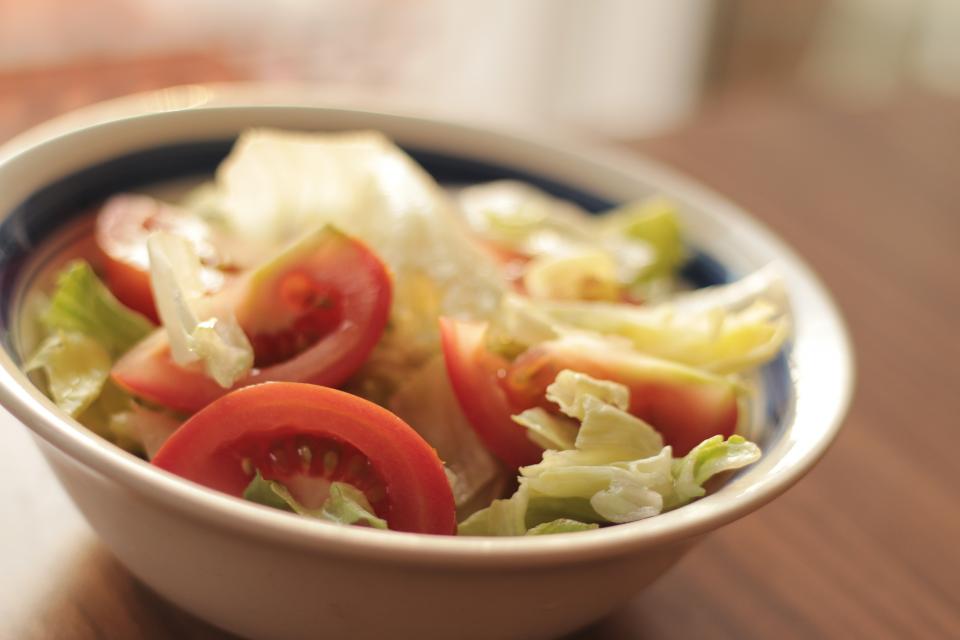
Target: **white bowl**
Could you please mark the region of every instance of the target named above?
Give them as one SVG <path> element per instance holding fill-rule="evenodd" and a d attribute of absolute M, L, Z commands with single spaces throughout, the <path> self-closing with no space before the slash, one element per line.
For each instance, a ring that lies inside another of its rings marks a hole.
<path fill-rule="evenodd" d="M 735 206 L 690 181 L 639 157 L 532 140 L 437 120 L 375 112 L 324 107 L 305 90 L 270 92 L 260 87 L 183 87 L 100 104 L 44 125 L 0 148 L 0 321 L 7 348 L 0 353 L 0 401 L 30 429 L 63 486 L 114 555 L 155 592 L 215 625 L 250 638 L 547 638 L 582 627 L 622 605 L 671 566 L 699 537 L 760 507 L 803 477 L 835 437 L 849 400 L 853 375 L 849 343 L 841 318 L 819 281 L 791 249 Z M 657 191 L 680 202 L 693 244 L 735 274 L 776 261 L 784 275 L 795 312 L 795 339 L 763 379 L 772 413 L 760 417 L 765 457 L 702 500 L 648 520 L 577 534 L 505 539 L 441 537 L 340 527 L 296 517 L 213 492 L 161 471 L 84 430 L 33 387 L 17 366 L 15 313 L 22 292 L 20 268 L 30 247 L 69 212 L 107 193 L 181 170 L 206 168 L 239 131 L 254 125 L 299 129 L 380 129 L 454 177 L 480 178 L 520 172 L 615 203 Z"/>

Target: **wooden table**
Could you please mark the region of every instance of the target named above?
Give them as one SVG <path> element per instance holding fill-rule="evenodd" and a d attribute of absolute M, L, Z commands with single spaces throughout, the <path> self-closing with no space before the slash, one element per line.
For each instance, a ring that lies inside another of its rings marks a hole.
<path fill-rule="evenodd" d="M 685 171 L 741 203 L 792 243 L 822 275 L 848 318 L 857 351 L 859 377 L 856 396 L 844 431 L 820 465 L 798 486 L 762 510 L 716 533 L 692 552 L 674 570 L 618 613 L 573 638 L 960 638 L 960 492 L 957 488 L 960 410 L 960 104 L 918 95 L 873 112 L 847 113 L 789 94 L 742 90 L 715 99 L 692 125 L 679 133 L 632 145 Z M 97 638 L 224 638 L 223 634 L 174 609 L 134 581 L 106 552 L 58 487 L 24 430 L 6 415 L 0 416 L 0 444 L 5 460 L 0 507 L 0 638 L 86 640 Z M 0 140 L 52 113 L 93 99 L 181 81 L 230 79 L 242 74 L 216 59 L 154 60 L 102 72 L 81 67 L 48 73 L 0 76 Z"/>

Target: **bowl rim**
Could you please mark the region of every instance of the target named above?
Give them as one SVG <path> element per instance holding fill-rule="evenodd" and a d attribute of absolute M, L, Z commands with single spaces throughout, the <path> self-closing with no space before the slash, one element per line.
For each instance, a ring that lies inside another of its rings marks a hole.
<path fill-rule="evenodd" d="M 0 146 L 0 174 L 11 164 L 45 146 L 63 144 L 72 135 L 125 121 L 148 120 L 165 112 L 273 108 L 309 109 L 318 113 L 347 113 L 441 131 L 447 134 L 558 156 L 600 172 L 618 172 L 694 203 L 729 226 L 737 237 L 753 243 L 776 258 L 781 272 L 804 300 L 795 309 L 795 328 L 806 322 L 815 330 L 811 339 L 798 334 L 793 347 L 812 347 L 832 372 L 832 389 L 801 394 L 784 436 L 791 448 L 762 477 L 753 467 L 743 472 L 737 494 L 726 492 L 727 487 L 685 507 L 646 520 L 593 531 L 532 538 L 451 537 L 343 527 L 290 515 L 228 496 L 179 478 L 111 445 L 63 416 L 28 380 L 5 351 L 0 354 L 0 399 L 6 408 L 38 436 L 71 459 L 184 516 L 218 528 L 307 550 L 407 564 L 461 566 L 489 569 L 591 561 L 668 543 L 681 543 L 741 517 L 783 493 L 809 471 L 836 437 L 853 394 L 854 366 L 848 330 L 831 296 L 804 260 L 761 223 L 718 194 L 652 160 L 622 150 L 603 147 L 565 135 L 525 132 L 519 136 L 500 127 L 476 126 L 366 98 L 361 105 L 354 95 L 345 99 L 310 87 L 232 83 L 184 86 L 135 94 L 85 107 L 32 128 Z M 810 423 L 812 434 L 794 433 L 802 416 Z M 818 402 L 826 405 L 818 413 L 807 411 Z M 791 381 L 796 386 L 798 373 L 791 364 Z"/>

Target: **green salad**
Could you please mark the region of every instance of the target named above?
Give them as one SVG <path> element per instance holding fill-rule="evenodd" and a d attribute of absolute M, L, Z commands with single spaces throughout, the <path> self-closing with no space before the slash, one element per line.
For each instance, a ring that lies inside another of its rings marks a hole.
<path fill-rule="evenodd" d="M 261 129 L 243 133 L 212 179 L 167 202 L 144 194 L 117 194 L 97 207 L 87 248 L 63 256 L 51 285 L 33 292 L 24 322 L 34 328 L 24 367 L 59 408 L 88 430 L 167 471 L 233 496 L 304 517 L 340 524 L 418 533 L 494 536 L 538 535 L 581 531 L 646 519 L 704 496 L 709 478 L 754 463 L 762 454 L 750 436 L 753 371 L 777 356 L 790 332 L 789 309 L 781 280 L 770 266 L 728 284 L 692 290 L 677 274 L 688 258 L 678 206 L 662 196 L 642 198 L 596 216 L 525 183 L 507 181 L 443 188 L 407 154 L 377 132 L 305 133 Z"/>

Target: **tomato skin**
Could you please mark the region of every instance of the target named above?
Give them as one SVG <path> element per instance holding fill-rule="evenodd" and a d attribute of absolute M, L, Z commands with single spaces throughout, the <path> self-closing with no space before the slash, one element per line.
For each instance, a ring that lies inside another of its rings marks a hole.
<path fill-rule="evenodd" d="M 188 239 L 203 261 L 208 264 L 217 262 L 216 252 L 210 241 L 210 230 L 202 220 L 183 210 L 143 195 L 119 194 L 106 201 L 97 214 L 94 233 L 105 283 L 119 301 L 159 324 L 159 319 L 152 294 L 149 272 L 149 260 L 146 243 L 151 232 L 159 230 L 174 233 Z"/>
<path fill-rule="evenodd" d="M 704 440 L 718 434 L 728 437 L 734 433 L 738 422 L 739 410 L 735 385 L 723 378 L 617 347 L 601 339 L 586 340 L 578 337 L 560 339 L 541 343 L 524 352 L 511 365 L 500 383 L 515 405 L 549 407 L 544 398 L 546 388 L 561 370 L 569 369 L 625 385 L 630 391 L 630 413 L 648 422 L 660 432 L 666 444 L 672 445 L 674 455 L 682 456 Z"/>
<path fill-rule="evenodd" d="M 345 442 L 363 454 L 386 484 L 386 510 L 376 514 L 387 520 L 390 530 L 450 535 L 456 531 L 454 498 L 441 462 L 434 451 L 410 426 L 388 411 L 369 401 L 335 389 L 300 383 L 273 382 L 248 387 L 232 392 L 209 405 L 192 417 L 169 438 L 152 461 L 156 466 L 208 487 L 239 497 L 252 479 L 249 470 L 245 470 L 238 455 L 245 440 L 280 440 L 295 433 Z M 283 482 L 284 478 L 266 470 L 264 474 Z"/>
<path fill-rule="evenodd" d="M 316 253 L 297 263 L 296 269 L 307 266 L 318 280 L 337 290 L 342 306 L 337 324 L 310 347 L 288 359 L 254 369 L 228 389 L 222 388 L 206 375 L 199 366 L 182 367 L 171 360 L 166 332 L 161 328 L 136 346 L 114 365 L 111 375 L 116 383 L 134 394 L 178 411 L 192 413 L 234 389 L 268 381 L 306 382 L 327 386 L 339 386 L 362 365 L 384 330 L 390 311 L 392 286 L 385 266 L 365 245 L 338 232 L 332 232 L 323 239 Z M 241 326 L 254 345 L 258 344 L 257 336 L 269 323 L 285 317 L 278 301 L 275 274 L 264 277 L 254 271 L 241 276 L 217 298 L 216 304 L 235 310 Z"/>
<path fill-rule="evenodd" d="M 452 386 L 462 409 L 476 432 L 488 449 L 513 469 L 540 462 L 542 450 L 527 437 L 527 430 L 513 421 L 510 416 L 520 412 L 511 405 L 510 399 L 498 383 L 498 377 L 504 374 L 509 364 L 506 360 L 489 352 L 483 342 L 487 323 L 462 321 L 440 317 L 441 338 L 445 362 Z"/>

